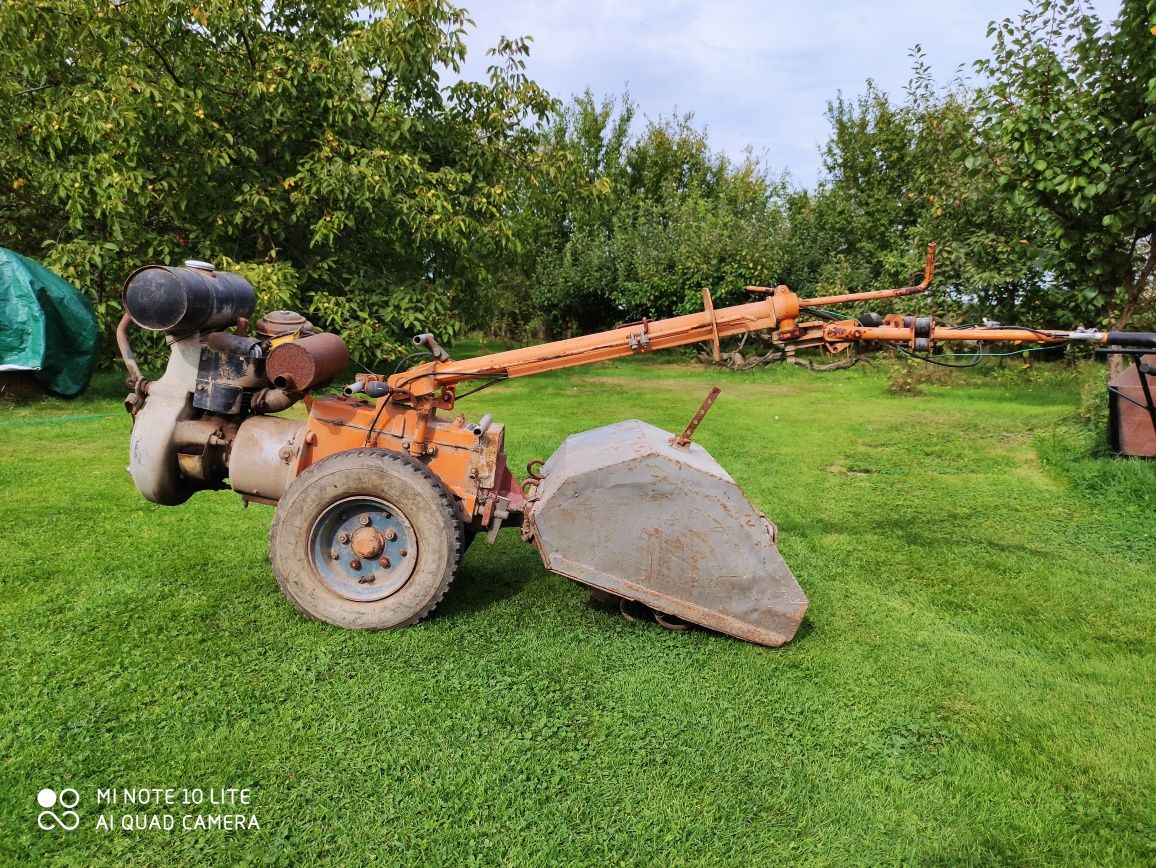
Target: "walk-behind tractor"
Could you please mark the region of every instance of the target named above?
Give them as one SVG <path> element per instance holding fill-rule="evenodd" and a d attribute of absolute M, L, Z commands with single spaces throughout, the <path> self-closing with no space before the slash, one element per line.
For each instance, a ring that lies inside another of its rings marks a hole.
<path fill-rule="evenodd" d="M 718 392 L 714 391 L 678 436 L 636 419 L 573 435 L 546 461 L 532 462 L 522 480 L 507 466 L 504 426 L 487 414 L 473 420 L 454 412 L 460 388 L 704 341 L 718 354 L 722 338 L 763 330 L 786 346 L 840 349 L 853 342 L 876 342 L 928 357 L 941 341 L 994 341 L 1045 344 L 1079 343 L 1156 350 L 1156 334 L 982 326 L 944 327 L 932 318 L 869 314 L 848 320 L 826 309 L 835 305 L 921 293 L 932 279 L 933 247 L 920 285 L 802 300 L 787 287 L 749 288 L 763 298 L 716 311 L 706 290 L 702 313 L 637 323 L 601 333 L 454 362 L 429 333 L 413 338 L 428 361 L 390 376 L 360 375 L 340 394 L 312 395 L 344 372 L 350 357 L 341 337 L 319 331 L 298 313 L 277 310 L 251 323 L 256 294 L 246 280 L 201 262 L 141 268 L 127 280 L 118 339 L 133 391 L 125 401 L 133 417 L 129 471 L 140 494 L 157 504 L 179 505 L 198 490 L 231 488 L 248 501 L 276 506 L 270 538 L 271 566 L 284 593 L 303 614 L 346 628 L 382 629 L 414 624 L 432 612 L 449 587 L 466 546 L 480 534 L 492 543 L 500 528 L 516 526 L 537 547 L 547 568 L 580 583 L 630 616 L 648 612 L 667 627 L 694 624 L 764 645 L 777 646 L 793 639 L 809 601 L 776 547 L 776 529 L 705 449 L 690 438 Z M 1148 379 L 1154 357 L 1147 357 L 1126 393 L 1117 389 L 1117 417 L 1147 402 L 1139 422 L 1128 415 L 1128 436 L 1141 445 L 1156 441 L 1156 419 Z M 163 377 L 150 383 L 140 376 L 127 336 L 130 325 L 165 333 L 171 354 Z M 275 415 L 301 400 L 309 409 L 305 422 Z"/>

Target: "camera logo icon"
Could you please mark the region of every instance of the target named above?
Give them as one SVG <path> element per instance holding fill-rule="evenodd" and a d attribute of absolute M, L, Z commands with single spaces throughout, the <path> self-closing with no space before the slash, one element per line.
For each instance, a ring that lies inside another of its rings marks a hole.
<path fill-rule="evenodd" d="M 74 809 L 79 804 L 80 798 L 78 791 L 72 788 L 63 788 L 59 793 L 49 788 L 45 788 L 38 792 L 36 799 L 39 806 L 44 809 L 39 815 L 37 821 L 38 826 L 43 830 L 47 831 L 58 827 L 67 831 L 73 831 L 79 826 L 80 820 L 79 814 Z M 58 806 L 60 810 L 59 814 L 52 810 Z"/>

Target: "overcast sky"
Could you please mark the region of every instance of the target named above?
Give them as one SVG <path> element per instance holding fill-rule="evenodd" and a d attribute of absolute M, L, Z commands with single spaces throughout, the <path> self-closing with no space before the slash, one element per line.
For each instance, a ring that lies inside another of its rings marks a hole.
<path fill-rule="evenodd" d="M 874 3 L 849 0 L 684 2 L 680 0 L 460 0 L 476 23 L 464 74 L 482 78 L 489 63 L 484 51 L 502 36 L 534 36 L 527 73 L 556 97 L 567 99 L 589 87 L 597 96 L 629 92 L 643 114 L 654 118 L 693 111 L 697 126 L 707 128 L 712 146 L 738 158 L 749 144 L 775 172 L 788 170 L 795 183 L 812 186 L 820 171 L 819 145 L 828 138 L 825 104 L 840 91 L 849 96 L 860 94 L 868 77 L 897 98 L 911 74 L 910 47 L 921 44 L 938 82 L 950 80 L 960 66 L 969 74 L 971 62 L 989 52 L 988 21 L 1017 16 L 1025 0 L 882 0 Z M 1118 0 L 1102 0 L 1094 5 L 1109 18 L 1119 8 Z"/>

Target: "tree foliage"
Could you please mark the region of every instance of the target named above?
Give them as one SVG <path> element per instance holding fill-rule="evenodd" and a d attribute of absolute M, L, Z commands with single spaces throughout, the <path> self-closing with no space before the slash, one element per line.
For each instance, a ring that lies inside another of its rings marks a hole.
<path fill-rule="evenodd" d="M 1150 284 L 1156 259 L 1153 235 L 1156 230 L 1156 0 L 1124 0 L 1119 18 L 1110 28 L 1073 0 L 1039 0 L 1018 18 L 992 24 L 993 55 L 976 65 L 990 81 L 978 94 L 977 147 L 964 158 L 974 177 L 993 178 L 1008 198 L 1040 227 L 1038 242 L 1048 270 L 1070 289 L 1073 310 L 1098 322 L 1124 328 Z"/>
<path fill-rule="evenodd" d="M 1156 259 L 1156 0 L 1124 0 L 1120 18 L 1109 27 L 1071 0 L 1037 0 L 1025 14 L 992 25 L 993 56 L 979 63 L 979 85 L 956 79 L 940 87 L 916 46 L 913 79 L 898 100 L 869 83 L 857 97 L 837 96 L 827 107 L 832 132 L 822 151 L 824 176 L 812 190 L 795 187 L 749 156 L 737 162 L 715 151 L 689 115 L 647 120 L 629 98 L 596 100 L 589 92 L 562 108 L 525 74 L 528 39 L 500 40 L 485 82 L 458 80 L 471 22 L 465 9 L 438 0 L 0 0 L 0 243 L 43 260 L 92 295 L 106 330 L 119 319 L 119 286 L 136 265 L 202 257 L 251 277 L 263 307 L 300 307 L 325 328 L 340 331 L 364 363 L 396 353 L 407 333 L 430 329 L 449 339 L 466 326 L 539 337 L 591 331 L 620 322 L 698 310 L 704 285 L 721 305 L 743 301 L 745 285 L 787 283 L 802 294 L 903 285 L 917 279 L 927 241 L 941 243 L 935 296 L 898 303 L 911 311 L 927 305 L 952 318 L 1056 325 L 1148 323 Z"/>
<path fill-rule="evenodd" d="M 524 185 L 519 229 L 524 254 L 510 264 L 504 279 L 527 300 L 533 321 L 540 331 L 555 333 L 587 331 L 646 316 L 665 316 L 702 309 L 702 288 L 709 287 L 722 304 L 740 300 L 745 285 L 773 280 L 779 269 L 778 239 L 782 236 L 784 187 L 752 160 L 737 164 L 710 149 L 707 137 L 685 116 L 646 122 L 640 132 L 634 132 L 637 111 L 630 99 L 597 101 L 589 92 L 573 101 L 543 136 L 543 150 L 557 170 L 548 184 Z"/>
<path fill-rule="evenodd" d="M 827 106 L 832 133 L 823 150 L 824 177 L 814 191 L 797 191 L 790 199 L 787 282 L 804 293 L 892 287 L 913 283 L 921 272 L 924 247 L 931 241 L 939 242 L 937 277 L 930 297 L 935 311 L 960 319 L 996 318 L 1011 322 L 1026 307 L 1045 319 L 1056 314 L 1033 256 L 1022 242 L 1026 229 L 1022 217 L 989 179 L 974 179 L 956 157 L 956 151 L 974 136 L 974 97 L 970 90 L 958 80 L 943 88 L 936 84 L 918 46 L 913 50 L 914 72 L 902 101 L 895 101 L 869 81 L 863 94 L 851 100 L 841 95 Z M 921 297 L 897 303 L 900 308 L 918 309 L 928 301 Z"/>
<path fill-rule="evenodd" d="M 451 334 L 459 324 L 453 306 L 465 283 L 513 239 L 505 201 L 515 177 L 533 176 L 536 158 L 534 125 L 548 114 L 553 102 L 523 71 L 526 40 L 504 40 L 496 47 L 488 81 L 443 83 L 442 75 L 456 72 L 465 54 L 466 11 L 441 0 L 85 0 L 5 0 L 0 9 L 0 102 L 8 115 L 0 132 L 0 241 L 41 259 L 93 295 L 106 330 L 119 317 L 119 286 L 137 264 L 205 258 L 254 274 L 265 303 L 300 304 L 324 327 L 340 330 L 365 361 L 387 354 L 401 333 L 433 326 Z"/>
<path fill-rule="evenodd" d="M 816 190 L 797 193 L 790 202 L 791 261 L 788 276 L 797 287 L 877 287 L 905 282 L 923 244 L 940 241 L 940 262 L 933 297 L 936 309 L 962 319 L 988 318 L 1063 326 L 1125 324 L 1152 289 L 1155 168 L 1152 150 L 1152 102 L 1156 94 L 1156 47 L 1151 26 L 1156 2 L 1127 2 L 1113 29 L 1072 4 L 1041 1 L 1018 18 L 992 25 L 994 56 L 976 65 L 985 78 L 978 89 L 961 80 L 937 87 L 918 45 L 913 52 L 914 74 L 902 101 L 894 101 L 869 82 L 865 93 L 851 101 L 841 96 L 829 105 L 832 134 L 823 151 L 825 176 Z"/>

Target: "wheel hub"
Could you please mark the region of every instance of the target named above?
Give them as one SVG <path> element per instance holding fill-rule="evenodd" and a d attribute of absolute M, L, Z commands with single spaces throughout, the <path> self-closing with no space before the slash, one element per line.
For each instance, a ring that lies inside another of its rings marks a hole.
<path fill-rule="evenodd" d="M 384 550 L 385 544 L 385 539 L 379 531 L 371 527 L 361 527 L 352 534 L 350 546 L 359 558 L 368 559 L 378 558 Z"/>
<path fill-rule="evenodd" d="M 310 536 L 310 559 L 324 585 L 338 596 L 357 602 L 372 602 L 386 598 L 401 589 L 413 573 L 417 558 L 417 536 L 408 519 L 392 504 L 380 498 L 363 496 L 339 501 L 323 511 L 314 524 Z"/>

